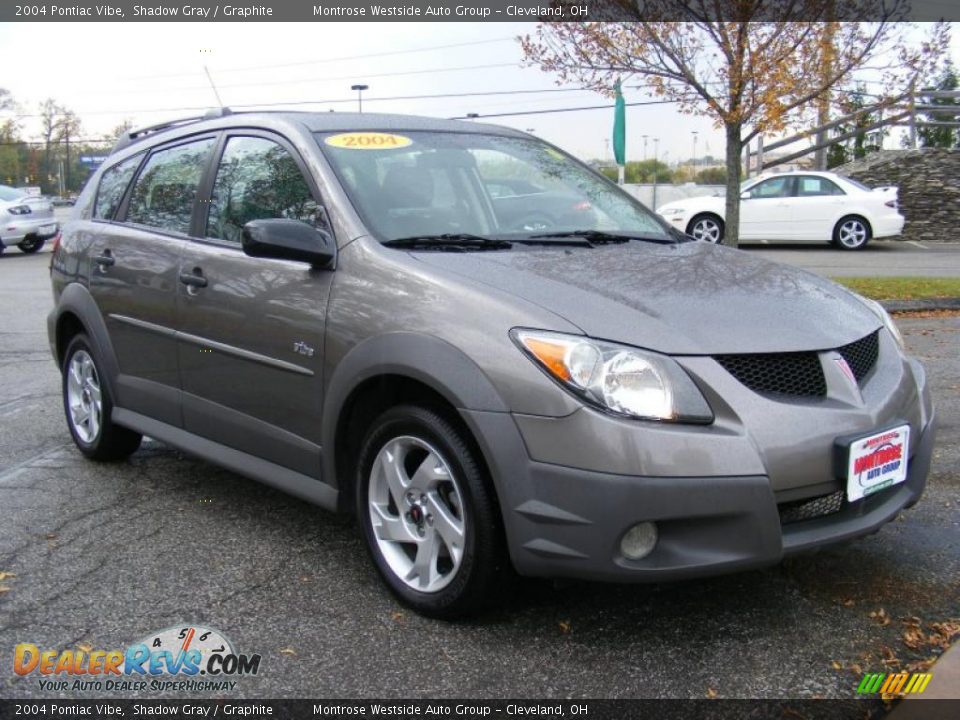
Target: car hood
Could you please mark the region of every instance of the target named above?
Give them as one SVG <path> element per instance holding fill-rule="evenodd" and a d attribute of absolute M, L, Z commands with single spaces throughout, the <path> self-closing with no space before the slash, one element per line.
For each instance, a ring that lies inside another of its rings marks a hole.
<path fill-rule="evenodd" d="M 812 273 L 762 259 L 757 254 L 698 242 L 663 245 L 633 241 L 627 244 L 585 248 L 515 248 L 509 251 L 458 253 L 418 252 L 411 254 L 429 266 L 479 282 L 545 307 L 580 328 L 586 335 L 672 354 L 709 354 L 775 352 L 832 349 L 857 340 L 881 326 L 879 318 L 850 292 Z"/>

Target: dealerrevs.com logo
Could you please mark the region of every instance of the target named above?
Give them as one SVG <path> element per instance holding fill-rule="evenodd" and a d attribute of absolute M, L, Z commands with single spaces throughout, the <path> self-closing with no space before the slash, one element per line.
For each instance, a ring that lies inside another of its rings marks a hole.
<path fill-rule="evenodd" d="M 44 650 L 32 643 L 19 643 L 14 650 L 14 672 L 20 676 L 38 676 L 40 689 L 46 691 L 108 691 L 112 692 L 173 691 L 229 691 L 235 689 L 238 677 L 258 674 L 261 658 L 259 654 L 238 654 L 229 640 L 217 630 L 195 625 L 184 625 L 169 628 L 149 635 L 123 650 L 95 650 L 91 648 L 71 650 Z"/>

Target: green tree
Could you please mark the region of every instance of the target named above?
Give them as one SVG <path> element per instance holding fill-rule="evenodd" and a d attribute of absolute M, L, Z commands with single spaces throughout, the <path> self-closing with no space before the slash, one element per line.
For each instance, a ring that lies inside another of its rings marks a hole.
<path fill-rule="evenodd" d="M 926 126 L 920 125 L 916 131 L 921 147 L 950 148 L 960 147 L 960 128 L 941 126 Z M 922 113 L 923 119 L 929 122 L 950 122 L 960 120 L 960 98 L 932 98 L 924 100 L 924 104 L 944 106 L 945 110 L 941 111 L 935 110 Z M 958 76 L 952 61 L 948 59 L 944 65 L 941 72 L 932 85 L 923 89 L 929 91 L 956 91 L 958 87 Z"/>

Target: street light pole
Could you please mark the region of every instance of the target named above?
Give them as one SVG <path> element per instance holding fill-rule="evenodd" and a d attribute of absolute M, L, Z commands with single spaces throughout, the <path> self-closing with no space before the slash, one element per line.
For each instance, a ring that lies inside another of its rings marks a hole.
<path fill-rule="evenodd" d="M 697 143 L 698 131 L 692 131 L 693 141 L 693 153 L 692 162 L 694 176 L 696 174 L 697 162 Z"/>
<path fill-rule="evenodd" d="M 654 150 L 653 179 L 652 208 L 655 212 L 657 204 L 657 185 L 658 177 L 657 167 L 659 138 L 653 138 Z"/>
<path fill-rule="evenodd" d="M 647 158 L 647 147 L 648 135 L 642 135 L 643 143 L 643 160 L 645 161 Z"/>
<path fill-rule="evenodd" d="M 369 89 L 369 86 L 365 84 L 355 84 L 351 86 L 351 90 L 357 91 L 358 95 L 358 112 L 362 113 L 362 91 Z"/>

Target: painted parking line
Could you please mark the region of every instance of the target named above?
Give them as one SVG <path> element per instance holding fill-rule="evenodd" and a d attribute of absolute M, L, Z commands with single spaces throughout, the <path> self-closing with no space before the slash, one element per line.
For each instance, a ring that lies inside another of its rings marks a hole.
<path fill-rule="evenodd" d="M 929 248 L 921 243 L 917 241 L 906 241 L 907 243 L 924 250 L 929 250 Z"/>

